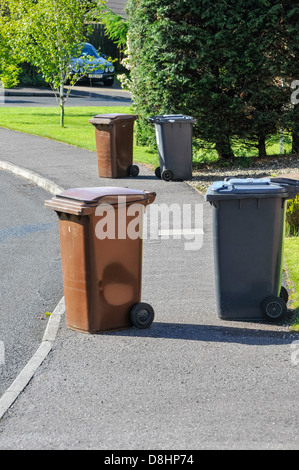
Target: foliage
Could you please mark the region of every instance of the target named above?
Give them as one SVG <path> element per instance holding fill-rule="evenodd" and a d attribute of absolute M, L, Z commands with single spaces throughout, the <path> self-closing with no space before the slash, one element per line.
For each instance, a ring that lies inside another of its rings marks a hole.
<path fill-rule="evenodd" d="M 61 125 L 64 126 L 64 105 L 72 87 L 80 77 L 79 73 L 70 78 L 69 63 L 80 43 L 84 42 L 86 33 L 85 22 L 88 18 L 90 4 L 89 0 L 8 0 L 10 9 L 11 17 L 9 35 L 9 41 L 12 48 L 23 51 L 24 58 L 38 69 L 42 74 L 46 82 L 50 84 L 55 93 L 61 109 Z M 63 87 L 69 78 L 71 86 L 65 96 Z"/>
<path fill-rule="evenodd" d="M 21 70 L 21 72 L 19 76 L 19 85 L 22 87 L 47 87 L 47 84 L 44 79 L 42 75 L 35 66 L 32 65 L 27 62 L 24 62 L 20 64 Z"/>
<path fill-rule="evenodd" d="M 4 88 L 11 88 L 17 86 L 19 82 L 19 76 L 21 72 L 20 68 L 17 64 L 4 61 L 3 61 L 1 65 L 1 71 L 0 78 Z"/>
<path fill-rule="evenodd" d="M 195 117 L 197 122 L 194 128 L 194 136 L 202 139 L 205 147 L 216 148 L 219 158 L 229 158 L 233 157 L 232 142 L 237 138 L 260 149 L 260 155 L 265 154 L 265 142 L 268 136 L 277 132 L 283 124 L 282 116 L 285 105 L 289 103 L 290 89 L 281 85 L 281 78 L 291 73 L 291 54 L 286 43 L 290 39 L 288 27 L 281 28 L 281 22 L 288 19 L 279 0 L 250 0 L 246 2 L 239 0 L 190 0 L 175 2 L 168 0 L 128 0 L 129 28 L 128 38 L 129 48 L 128 62 L 131 70 L 130 83 L 133 99 L 139 116 L 138 137 L 140 142 L 148 143 L 154 141 L 153 131 L 148 123 L 148 116 L 158 114 L 181 113 Z M 283 62 L 284 54 L 288 56 L 287 64 Z"/>
<path fill-rule="evenodd" d="M 298 269 L 299 263 L 299 237 L 286 237 L 284 245 L 284 255 L 285 261 L 287 268 L 287 272 L 289 283 L 292 288 L 290 291 L 290 300 L 291 300 L 290 304 L 294 310 L 294 315 L 290 327 L 290 331 L 299 331 L 299 273 Z"/>
<path fill-rule="evenodd" d="M 288 199 L 287 205 L 286 222 L 287 220 L 287 235 L 292 236 L 299 236 L 299 195 L 297 195 L 297 197 L 293 199 L 289 200 Z"/>
<path fill-rule="evenodd" d="M 21 71 L 20 67 L 18 65 L 20 58 L 20 54 L 16 54 L 16 51 L 12 51 L 8 39 L 8 34 L 10 22 L 10 13 L 9 9 L 8 0 L 0 0 L 0 79 L 2 83 L 5 88 L 9 88 L 18 85 L 18 77 Z"/>
<path fill-rule="evenodd" d="M 105 28 L 105 32 L 110 39 L 119 47 L 123 47 L 126 45 L 128 29 L 128 23 L 127 19 L 113 12 L 106 4 L 105 0 L 100 0 L 97 7 L 98 11 L 97 14 L 97 18 L 103 23 Z"/>
<path fill-rule="evenodd" d="M 282 3 L 282 19 L 278 30 L 282 39 L 281 44 L 280 56 L 282 72 L 284 78 L 290 94 L 293 92 L 289 88 L 293 80 L 299 80 L 299 30 L 298 26 L 299 10 L 299 3 L 292 0 L 284 0 Z M 299 153 L 299 104 L 295 105 L 289 105 L 285 110 L 284 125 L 293 132 L 293 138 L 292 153 Z"/>

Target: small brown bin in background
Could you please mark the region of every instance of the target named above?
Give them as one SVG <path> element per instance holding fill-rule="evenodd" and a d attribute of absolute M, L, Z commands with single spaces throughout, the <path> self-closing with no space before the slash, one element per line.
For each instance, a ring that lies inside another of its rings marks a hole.
<path fill-rule="evenodd" d="M 45 202 L 46 206 L 55 210 L 59 218 L 59 231 L 67 326 L 72 329 L 90 333 L 128 328 L 134 325 L 139 328 L 148 328 L 154 319 L 154 311 L 150 305 L 140 302 L 142 278 L 142 238 L 143 214 L 146 206 L 154 201 L 156 193 L 125 188 L 105 187 L 79 188 L 67 190 Z M 130 223 L 133 227 L 130 233 Z"/>
<path fill-rule="evenodd" d="M 98 114 L 88 121 L 95 126 L 95 136 L 97 153 L 98 169 L 98 173 L 99 177 L 115 178 L 131 176 L 137 177 L 139 173 L 139 167 L 133 164 L 133 132 L 134 122 L 138 116 L 128 114 L 117 113 L 113 114 Z"/>

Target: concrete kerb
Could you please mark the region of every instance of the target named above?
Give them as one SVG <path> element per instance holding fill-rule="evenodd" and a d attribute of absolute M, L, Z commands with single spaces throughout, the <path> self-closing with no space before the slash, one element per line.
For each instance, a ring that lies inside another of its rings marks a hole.
<path fill-rule="evenodd" d="M 4 393 L 0 399 L 0 419 L 11 406 L 30 381 L 38 368 L 47 356 L 52 348 L 54 341 L 56 337 L 62 315 L 65 313 L 64 296 L 59 302 L 49 318 L 40 346 L 32 357 L 8 389 Z M 38 186 L 44 189 L 54 195 L 63 191 L 63 188 L 57 185 L 51 181 L 29 170 L 17 166 L 5 161 L 0 161 L 0 169 L 2 169 L 33 182 Z"/>
<path fill-rule="evenodd" d="M 31 171 L 21 167 L 17 166 L 6 161 L 0 161 L 0 169 L 8 171 L 16 175 L 24 178 L 34 183 L 38 186 L 49 192 L 54 195 L 63 191 L 64 189 L 51 181 Z"/>
<path fill-rule="evenodd" d="M 30 381 L 38 368 L 47 356 L 52 348 L 59 326 L 61 318 L 65 311 L 64 296 L 54 310 L 50 317 L 41 343 L 38 349 L 8 389 L 4 393 L 0 399 L 0 420 L 4 414 L 11 406 Z"/>

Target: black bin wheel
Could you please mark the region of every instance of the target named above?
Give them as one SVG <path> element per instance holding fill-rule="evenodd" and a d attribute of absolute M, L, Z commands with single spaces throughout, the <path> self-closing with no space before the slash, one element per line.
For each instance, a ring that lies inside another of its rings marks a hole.
<path fill-rule="evenodd" d="M 262 303 L 262 308 L 265 315 L 268 320 L 273 321 L 278 321 L 282 319 L 286 314 L 287 313 L 287 309 L 285 301 L 280 297 L 278 297 L 273 296 L 265 299 Z"/>
<path fill-rule="evenodd" d="M 286 288 L 283 286 L 281 286 L 280 297 L 281 298 L 285 301 L 286 305 L 287 304 L 289 296 L 288 297 L 288 292 Z"/>
<path fill-rule="evenodd" d="M 157 178 L 161 178 L 161 171 L 160 167 L 157 167 L 155 170 L 155 175 Z"/>
<path fill-rule="evenodd" d="M 170 170 L 166 169 L 162 172 L 161 176 L 164 181 L 169 181 L 173 179 L 173 172 Z"/>
<path fill-rule="evenodd" d="M 130 176 L 135 177 L 137 177 L 139 173 L 139 167 L 136 165 L 131 165 L 129 169 Z"/>
<path fill-rule="evenodd" d="M 142 329 L 148 328 L 152 323 L 154 319 L 154 310 L 149 304 L 141 302 L 136 304 L 132 307 L 132 308 L 130 312 L 130 320 L 133 325 L 137 328 Z"/>

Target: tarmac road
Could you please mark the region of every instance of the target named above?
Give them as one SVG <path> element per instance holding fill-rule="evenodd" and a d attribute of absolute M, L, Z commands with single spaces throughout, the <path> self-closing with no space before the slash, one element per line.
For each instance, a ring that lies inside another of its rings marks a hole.
<path fill-rule="evenodd" d="M 4 353 L 0 362 L 0 396 L 29 360 L 39 345 L 47 324 L 48 318 L 44 316 L 45 312 L 52 312 L 63 294 L 61 285 L 60 253 L 57 244 L 58 229 L 55 214 L 45 210 L 43 204 L 48 193 L 34 184 L 0 169 L 0 252 L 1 266 L 0 289 L 1 296 L 0 311 L 0 339 Z"/>
<path fill-rule="evenodd" d="M 65 104 L 66 107 L 71 106 L 131 106 L 131 98 L 129 93 L 121 89 L 119 83 L 116 82 L 112 87 L 106 87 L 100 84 L 91 86 L 85 85 L 78 85 L 73 88 Z M 50 88 L 36 89 L 38 88 L 21 88 L 9 89 L 5 90 L 5 94 L 0 95 L 0 105 L 7 107 L 20 107 L 27 106 L 40 107 L 57 106 L 57 102 L 54 94 Z"/>

